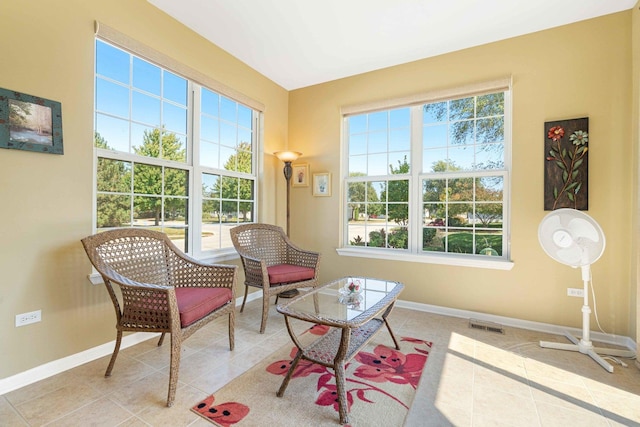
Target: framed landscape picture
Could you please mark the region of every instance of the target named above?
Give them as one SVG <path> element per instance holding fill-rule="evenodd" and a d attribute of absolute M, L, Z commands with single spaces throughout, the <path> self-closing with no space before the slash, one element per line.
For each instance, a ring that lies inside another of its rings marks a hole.
<path fill-rule="evenodd" d="M 63 154 L 61 103 L 5 89 L 0 89 L 0 148 L 16 149 L 55 154 Z"/>

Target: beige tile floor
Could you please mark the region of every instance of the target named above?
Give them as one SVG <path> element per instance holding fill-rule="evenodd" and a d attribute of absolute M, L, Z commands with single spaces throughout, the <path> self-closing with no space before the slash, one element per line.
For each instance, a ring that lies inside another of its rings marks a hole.
<path fill-rule="evenodd" d="M 566 342 L 564 337 L 505 327 L 505 334 L 469 329 L 467 320 L 397 308 L 389 318 L 396 335 L 430 339 L 434 345 L 405 426 L 640 426 L 640 370 L 629 359 L 627 368 L 616 365 L 614 374 L 608 373 L 588 357 L 579 353 L 539 348 L 539 340 Z M 253 300 L 236 319 L 236 350 L 229 352 L 224 318 L 217 320 L 184 342 L 179 386 L 175 403 L 170 409 L 165 406 L 168 383 L 168 341 L 158 349 L 155 338 L 121 351 L 111 378 L 103 378 L 108 356 L 0 396 L 0 426 L 212 426 L 189 410 L 193 405 L 289 341 L 282 317 L 272 304 L 266 334 L 258 334 L 261 302 Z M 374 340 L 390 341 L 385 331 L 381 331 Z"/>

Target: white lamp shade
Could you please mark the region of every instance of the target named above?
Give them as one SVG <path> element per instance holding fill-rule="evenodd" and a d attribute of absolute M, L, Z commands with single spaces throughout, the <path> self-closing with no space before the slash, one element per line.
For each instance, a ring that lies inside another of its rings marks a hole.
<path fill-rule="evenodd" d="M 281 161 L 286 162 L 292 162 L 302 155 L 302 153 L 294 151 L 279 151 L 274 153 Z"/>

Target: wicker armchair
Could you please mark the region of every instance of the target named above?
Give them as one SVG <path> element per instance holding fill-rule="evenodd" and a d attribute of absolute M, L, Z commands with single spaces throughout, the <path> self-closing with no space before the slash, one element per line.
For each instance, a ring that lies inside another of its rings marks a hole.
<path fill-rule="evenodd" d="M 181 343 L 200 328 L 221 315 L 229 314 L 229 338 L 230 350 L 234 349 L 234 327 L 235 303 L 234 288 L 237 278 L 237 266 L 202 264 L 181 253 L 164 233 L 142 229 L 128 228 L 107 231 L 82 239 L 85 250 L 91 262 L 102 277 L 115 308 L 117 336 L 115 348 L 105 374 L 110 376 L 120 348 L 123 331 L 161 332 L 158 346 L 162 345 L 166 332 L 171 334 L 171 362 L 167 406 L 171 406 L 174 402 L 179 370 Z M 116 287 L 120 289 L 121 303 L 117 296 Z"/>
<path fill-rule="evenodd" d="M 260 333 L 264 333 L 266 327 L 270 297 L 292 289 L 307 287 L 317 287 L 318 279 L 320 253 L 308 251 L 299 248 L 292 243 L 280 227 L 273 225 L 257 223 L 252 223 L 234 227 L 230 231 L 231 238 L 234 246 L 241 258 L 245 274 L 245 293 L 241 308 L 242 313 L 247 297 L 249 286 L 261 288 L 263 292 L 263 303 Z"/>

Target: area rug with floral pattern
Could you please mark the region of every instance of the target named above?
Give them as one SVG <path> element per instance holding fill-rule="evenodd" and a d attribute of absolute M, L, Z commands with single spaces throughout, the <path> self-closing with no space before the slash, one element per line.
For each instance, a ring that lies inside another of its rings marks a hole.
<path fill-rule="evenodd" d="M 339 424 L 338 405 L 336 397 L 335 375 L 332 369 L 301 359 L 282 398 L 275 395 L 298 349 L 292 344 L 284 347 L 194 406 L 192 410 L 217 426 L 334 426 Z M 346 386 L 350 426 L 402 426 L 412 403 L 418 384 L 431 349 L 432 343 L 424 340 L 407 337 L 399 337 L 400 350 L 396 350 L 389 335 L 383 329 L 346 366 Z M 304 334 L 319 335 L 326 334 L 329 328 L 315 325 Z"/>

